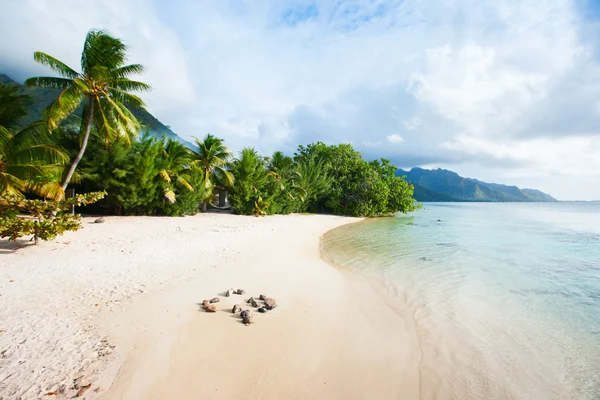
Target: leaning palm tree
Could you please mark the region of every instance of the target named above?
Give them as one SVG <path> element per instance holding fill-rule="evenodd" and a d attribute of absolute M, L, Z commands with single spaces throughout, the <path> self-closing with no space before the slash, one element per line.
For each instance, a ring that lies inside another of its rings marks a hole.
<path fill-rule="evenodd" d="M 234 175 L 229 171 L 233 155 L 224 144 L 224 140 L 216 137 L 211 134 L 207 134 L 203 141 L 195 138 L 196 149 L 191 150 L 193 162 L 193 166 L 201 171 L 206 189 L 210 192 L 219 182 L 225 186 L 232 186 L 234 182 Z M 207 198 L 202 202 L 202 210 L 204 213 L 207 209 Z"/>
<path fill-rule="evenodd" d="M 47 198 L 60 199 L 65 195 L 56 178 L 62 173 L 63 166 L 68 160 L 66 154 L 50 142 L 46 134 L 46 123 L 38 122 L 19 130 L 17 128 L 21 119 L 27 112 L 27 107 L 31 102 L 30 97 L 22 94 L 14 87 L 0 84 L 0 194 L 5 193 L 19 197 L 23 197 L 23 192 L 28 191 Z"/>
<path fill-rule="evenodd" d="M 139 123 L 127 107 L 143 107 L 145 103 L 137 96 L 128 92 L 133 91 L 146 91 L 151 88 L 144 83 L 128 79 L 129 76 L 142 73 L 144 67 L 139 64 L 125 65 L 127 47 L 118 39 L 101 30 L 91 30 L 86 36 L 81 59 L 81 74 L 59 60 L 43 52 L 34 52 L 34 60 L 49 67 L 63 77 L 38 77 L 28 79 L 25 83 L 30 86 L 62 89 L 60 95 L 43 113 L 51 131 L 56 130 L 60 122 L 74 112 L 83 104 L 80 133 L 80 149 L 63 179 L 61 187 L 65 190 L 85 152 L 92 127 L 93 125 L 101 136 L 107 143 L 122 135 L 128 143 L 131 136 L 136 136 L 140 128 Z"/>

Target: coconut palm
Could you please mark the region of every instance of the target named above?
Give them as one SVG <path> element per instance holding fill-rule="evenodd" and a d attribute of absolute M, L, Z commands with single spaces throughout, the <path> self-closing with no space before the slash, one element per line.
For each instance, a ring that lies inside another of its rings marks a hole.
<path fill-rule="evenodd" d="M 194 138 L 196 146 L 191 152 L 194 167 L 200 170 L 203 176 L 205 187 L 209 192 L 218 184 L 228 187 L 232 186 L 234 182 L 234 177 L 230 170 L 233 155 L 225 145 L 223 139 L 216 137 L 209 133 L 202 141 L 197 138 Z M 207 200 L 205 199 L 202 204 L 202 211 L 207 211 Z"/>
<path fill-rule="evenodd" d="M 295 182 L 298 188 L 303 194 L 304 201 L 302 207 L 303 211 L 306 211 L 308 205 L 317 203 L 321 197 L 325 196 L 330 190 L 332 182 L 332 178 L 328 174 L 322 162 L 318 161 L 314 158 L 300 160 L 297 164 L 297 172 L 298 174 Z"/>
<path fill-rule="evenodd" d="M 20 119 L 27 113 L 27 105 L 31 103 L 30 97 L 22 94 L 14 87 L 0 84 L 0 192 L 22 197 L 25 190 L 48 198 L 59 199 L 64 196 L 64 192 L 54 177 L 58 177 L 62 172 L 63 166 L 68 160 L 67 155 L 49 141 L 45 131 L 46 125 L 42 122 L 34 123 L 23 129 L 19 130 L 14 129 L 19 125 Z"/>
<path fill-rule="evenodd" d="M 86 149 L 91 130 L 93 125 L 104 141 L 109 142 L 120 136 L 125 137 L 127 142 L 131 136 L 136 136 L 140 128 L 139 123 L 127 107 L 143 107 L 145 103 L 137 96 L 128 92 L 133 91 L 146 91 L 151 88 L 144 83 L 128 79 L 128 77 L 143 72 L 143 66 L 139 64 L 125 65 L 127 47 L 118 39 L 101 30 L 91 30 L 86 37 L 81 58 L 81 73 L 75 70 L 59 60 L 43 52 L 34 52 L 34 60 L 47 66 L 62 77 L 38 77 L 28 79 L 25 83 L 30 86 L 63 89 L 58 98 L 43 113 L 51 131 L 56 130 L 60 122 L 74 112 L 83 104 L 80 133 L 81 146 L 62 182 L 62 190 L 66 189 Z"/>
<path fill-rule="evenodd" d="M 184 145 L 179 142 L 172 139 L 168 139 L 164 146 L 162 167 L 159 173 L 160 177 L 165 181 L 166 185 L 163 192 L 165 198 L 173 204 L 176 200 L 174 185 L 178 184 L 190 191 L 195 191 L 189 182 L 190 178 L 188 174 L 190 165 L 190 152 Z"/>
<path fill-rule="evenodd" d="M 268 190 L 272 180 L 272 176 L 266 169 L 267 164 L 265 158 L 261 156 L 252 148 L 244 148 L 241 152 L 239 157 L 232 164 L 232 170 L 236 178 L 232 190 L 232 204 L 235 212 L 242 214 L 264 215 L 267 211 L 270 205 L 273 194 Z"/>
<path fill-rule="evenodd" d="M 293 200 L 297 196 L 303 200 L 306 194 L 305 189 L 297 185 L 297 182 L 300 176 L 294 164 L 294 160 L 290 157 L 285 155 L 280 151 L 276 151 L 270 159 L 268 160 L 267 171 L 272 177 L 279 190 Z"/>

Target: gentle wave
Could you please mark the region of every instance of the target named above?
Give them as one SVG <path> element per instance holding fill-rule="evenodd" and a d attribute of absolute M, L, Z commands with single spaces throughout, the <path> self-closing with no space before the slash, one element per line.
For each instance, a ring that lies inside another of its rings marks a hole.
<path fill-rule="evenodd" d="M 422 399 L 569 399 L 596 400 L 600 398 L 600 266 L 600 205 L 578 204 L 513 204 L 431 204 L 413 215 L 369 220 L 337 229 L 324 236 L 322 245 L 325 258 L 333 264 L 354 270 L 378 282 L 377 287 L 402 316 L 409 316 L 417 331 L 422 351 L 421 376 Z"/>

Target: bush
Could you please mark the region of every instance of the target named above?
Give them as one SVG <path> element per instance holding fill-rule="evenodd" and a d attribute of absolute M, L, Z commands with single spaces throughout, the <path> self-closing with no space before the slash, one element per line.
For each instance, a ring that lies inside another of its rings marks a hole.
<path fill-rule="evenodd" d="M 415 201 L 412 197 L 413 191 L 413 186 L 395 175 L 396 167 L 391 164 L 389 160 L 384 159 L 368 162 L 349 144 L 329 145 L 319 142 L 305 146 L 300 146 L 294 160 L 299 164 L 313 162 L 318 162 L 327 178 L 330 185 L 327 190 L 326 186 L 317 196 L 313 196 L 313 203 L 307 206 L 324 211 L 330 211 L 338 215 L 359 216 L 375 216 L 392 214 L 399 211 L 404 213 L 415 210 L 417 206 Z"/>
<path fill-rule="evenodd" d="M 80 215 L 71 215 L 72 206 L 79 206 L 91 204 L 103 198 L 107 192 L 96 192 L 94 193 L 82 194 L 70 199 L 58 201 L 30 200 L 19 199 L 15 196 L 6 194 L 0 195 L 0 238 L 7 238 L 12 241 L 24 236 L 33 235 L 32 239 L 37 243 L 39 239 L 44 240 L 51 240 L 67 231 L 76 231 L 81 228 Z M 24 213 L 30 214 L 27 216 L 21 215 Z"/>

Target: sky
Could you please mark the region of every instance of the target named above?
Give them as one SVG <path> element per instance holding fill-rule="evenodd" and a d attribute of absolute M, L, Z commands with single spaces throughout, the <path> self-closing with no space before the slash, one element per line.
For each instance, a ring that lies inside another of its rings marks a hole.
<path fill-rule="evenodd" d="M 150 112 L 183 138 L 202 137 L 209 132 L 226 139 L 226 143 L 236 152 L 250 145 L 266 155 L 278 149 L 292 155 L 297 146 L 320 140 L 331 144 L 350 143 L 368 159 L 386 157 L 399 167 L 445 168 L 481 180 L 543 190 L 561 200 L 600 200 L 600 0 L 425 0 L 330 0 L 314 1 L 292 0 L 102 0 L 0 0 L 4 16 L 0 49 L 0 71 L 19 81 L 32 77 L 53 74 L 32 60 L 33 51 L 45 51 L 77 69 L 85 36 L 90 28 L 105 29 L 129 45 L 129 62 L 143 64 L 147 69 L 139 79 L 153 86 L 152 92 L 142 95 Z"/>

